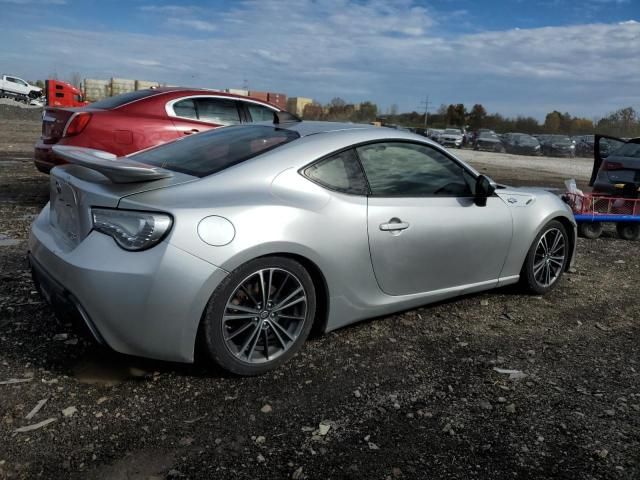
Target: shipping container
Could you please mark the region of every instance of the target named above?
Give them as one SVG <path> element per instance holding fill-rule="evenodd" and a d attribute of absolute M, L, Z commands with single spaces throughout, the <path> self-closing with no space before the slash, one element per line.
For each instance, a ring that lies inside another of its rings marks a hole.
<path fill-rule="evenodd" d="M 125 93 L 134 92 L 135 88 L 136 81 L 132 79 L 112 78 L 111 81 L 111 95 L 114 96 Z"/>
<path fill-rule="evenodd" d="M 282 93 L 278 93 L 270 92 L 268 94 L 268 102 L 269 102 L 277 106 L 283 110 L 287 110 L 287 95 Z"/>
<path fill-rule="evenodd" d="M 268 92 L 258 91 L 249 91 L 249 96 L 255 99 L 264 101 L 268 101 Z"/>
<path fill-rule="evenodd" d="M 248 90 L 238 89 L 229 88 L 225 90 L 227 91 L 226 92 L 231 94 L 243 96 L 249 96 L 249 92 Z"/>
<path fill-rule="evenodd" d="M 109 80 L 89 79 L 85 79 L 83 83 L 84 88 L 83 88 L 85 100 L 91 102 L 97 101 L 103 99 L 112 95 L 111 88 L 111 83 Z"/>
<path fill-rule="evenodd" d="M 135 90 L 140 90 L 154 88 L 160 87 L 158 82 L 139 80 L 135 80 Z"/>
<path fill-rule="evenodd" d="M 287 102 L 287 111 L 301 117 L 304 112 L 304 108 L 308 105 L 313 103 L 313 99 L 304 97 L 290 97 Z"/>

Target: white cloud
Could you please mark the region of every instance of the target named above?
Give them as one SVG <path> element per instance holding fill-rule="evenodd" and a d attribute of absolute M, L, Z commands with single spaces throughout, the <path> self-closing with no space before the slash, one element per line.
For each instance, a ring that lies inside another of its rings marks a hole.
<path fill-rule="evenodd" d="M 169 18 L 167 21 L 167 25 L 180 29 L 185 30 L 188 32 L 194 30 L 204 32 L 212 32 L 217 29 L 216 25 L 210 22 L 205 21 L 196 19 L 174 18 Z"/>

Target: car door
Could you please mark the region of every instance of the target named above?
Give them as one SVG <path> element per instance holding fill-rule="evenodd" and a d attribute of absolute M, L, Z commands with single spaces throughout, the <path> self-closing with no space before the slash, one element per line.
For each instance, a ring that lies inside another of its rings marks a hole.
<path fill-rule="evenodd" d="M 510 210 L 498 196 L 492 196 L 487 199 L 486 206 L 478 206 L 473 195 L 475 175 L 442 151 L 431 146 L 409 142 L 394 141 L 368 144 L 356 148 L 370 186 L 368 202 L 368 232 L 372 265 L 380 288 L 389 295 L 407 295 L 464 286 L 483 284 L 488 286 L 497 281 L 508 253 L 512 236 L 512 220 Z"/>
<path fill-rule="evenodd" d="M 238 103 L 235 99 L 231 98 L 208 96 L 199 96 L 195 97 L 187 97 L 171 101 L 167 106 L 167 111 L 180 135 L 190 135 L 196 133 L 223 126 L 232 125 L 241 123 L 241 114 Z"/>

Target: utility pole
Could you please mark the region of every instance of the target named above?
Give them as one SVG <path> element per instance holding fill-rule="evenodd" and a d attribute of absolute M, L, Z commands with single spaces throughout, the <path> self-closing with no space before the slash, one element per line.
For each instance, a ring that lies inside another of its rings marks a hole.
<path fill-rule="evenodd" d="M 424 106 L 425 113 L 424 118 L 424 127 L 426 131 L 428 124 L 428 119 L 429 109 L 430 103 L 429 96 L 428 94 L 423 102 L 421 102 L 421 106 Z"/>

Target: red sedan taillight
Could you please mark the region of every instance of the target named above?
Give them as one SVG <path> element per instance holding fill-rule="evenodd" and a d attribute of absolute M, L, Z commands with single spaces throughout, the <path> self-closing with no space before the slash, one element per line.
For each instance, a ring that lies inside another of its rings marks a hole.
<path fill-rule="evenodd" d="M 80 112 L 72 117 L 70 122 L 65 129 L 64 136 L 67 137 L 79 134 L 85 129 L 89 122 L 91 118 L 91 113 L 85 112 Z"/>
<path fill-rule="evenodd" d="M 619 170 L 624 169 L 624 165 L 620 162 L 616 162 L 606 161 L 604 164 L 604 169 L 608 171 L 613 170 Z"/>

